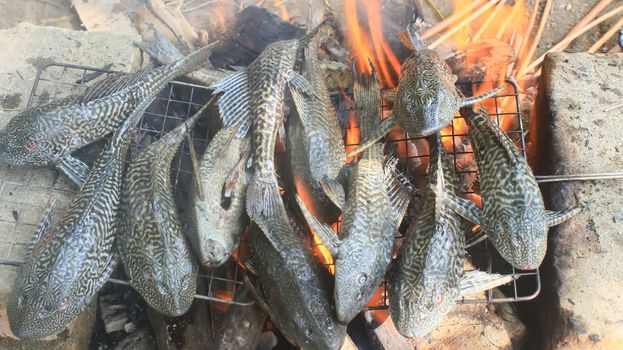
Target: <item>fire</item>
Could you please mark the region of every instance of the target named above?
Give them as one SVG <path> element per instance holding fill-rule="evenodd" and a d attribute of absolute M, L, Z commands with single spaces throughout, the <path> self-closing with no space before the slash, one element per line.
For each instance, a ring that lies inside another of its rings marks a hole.
<path fill-rule="evenodd" d="M 216 298 L 223 300 L 229 301 L 233 300 L 233 298 L 231 292 L 227 291 L 218 291 L 214 293 L 213 297 Z M 226 303 L 212 302 L 211 305 L 213 308 L 223 313 L 227 312 L 227 311 L 231 305 Z"/>
<path fill-rule="evenodd" d="M 363 72 L 371 73 L 371 69 L 368 63 L 369 58 L 373 63 L 379 73 L 382 87 L 392 87 L 397 85 L 394 76 L 400 76 L 401 65 L 398 59 L 383 37 L 381 13 L 381 0 L 345 0 L 344 5 L 345 21 L 347 28 L 347 33 L 351 49 L 354 53 L 357 70 Z M 367 23 L 369 30 L 365 30 L 359 22 L 357 5 L 358 3 L 365 8 L 367 15 Z"/>

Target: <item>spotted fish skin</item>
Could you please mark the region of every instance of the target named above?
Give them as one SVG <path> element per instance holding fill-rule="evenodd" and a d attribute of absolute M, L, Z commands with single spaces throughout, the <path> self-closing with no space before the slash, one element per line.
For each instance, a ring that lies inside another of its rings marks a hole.
<path fill-rule="evenodd" d="M 336 320 L 331 301 L 331 280 L 326 269 L 313 254 L 310 247 L 296 223 L 291 220 L 285 221 L 281 218 L 268 218 L 261 223 L 261 230 L 255 225 L 251 226 L 249 241 L 252 251 L 251 260 L 257 269 L 260 293 L 264 302 L 268 307 L 267 312 L 272 320 L 289 341 L 303 349 L 341 349 L 346 333 L 346 325 L 341 324 Z M 278 248 L 273 247 L 264 235 L 280 237 Z M 266 234 L 266 230 L 276 231 Z"/>
<path fill-rule="evenodd" d="M 205 47 L 174 63 L 151 69 L 147 67 L 126 76 L 109 78 L 91 89 L 85 96 L 66 98 L 26 110 L 14 116 L 0 133 L 0 163 L 12 165 L 36 165 L 41 166 L 54 164 L 58 165 L 63 159 L 79 148 L 96 141 L 116 130 L 128 116 L 144 99 L 149 98 L 165 87 L 168 82 L 178 76 L 194 70 L 208 59 L 211 47 Z"/>
<path fill-rule="evenodd" d="M 477 162 L 479 179 L 482 196 L 482 211 L 466 200 L 455 209 L 465 213 L 468 220 L 481 225 L 481 230 L 486 234 L 502 257 L 516 268 L 527 270 L 535 269 L 541 264 L 546 252 L 548 227 L 561 223 L 581 210 L 579 207 L 573 207 L 561 213 L 553 213 L 545 210 L 542 196 L 537 183 L 529 166 L 514 144 L 497 124 L 488 116 L 484 110 L 478 113 L 469 108 L 462 108 L 461 113 L 468 125 L 470 139 Z"/>
<path fill-rule="evenodd" d="M 122 163 L 128 148 L 122 143 L 126 140 L 128 132 L 138 121 L 143 111 L 152 100 L 148 99 L 143 101 L 115 134 L 98 159 L 86 181 L 56 225 L 51 226 L 51 211 L 42 224 L 37 235 L 38 239 L 27 262 L 23 265 L 7 304 L 8 319 L 12 332 L 20 338 L 30 339 L 43 337 L 60 331 L 86 307 L 109 277 L 118 261 L 115 244 L 122 177 Z"/>
<path fill-rule="evenodd" d="M 323 187 L 330 183 L 334 184 L 333 188 L 342 188 L 342 182 L 346 182 L 342 175 L 346 159 L 344 149 L 344 143 L 336 112 L 331 101 L 319 61 L 318 54 L 319 38 L 314 38 L 304 50 L 303 77 L 308 80 L 316 96 L 305 97 L 296 90 L 291 91 L 300 117 L 290 119 L 288 123 L 288 149 L 291 167 L 297 192 L 304 191 L 309 194 L 317 213 L 324 222 L 334 222 L 339 214 L 339 210 L 325 193 Z M 311 1 L 312 7 L 309 12 L 308 29 L 315 28 L 321 23 L 324 15 L 324 1 Z M 341 197 L 344 197 L 341 189 Z"/>
<path fill-rule="evenodd" d="M 245 192 L 251 176 L 251 171 L 247 166 L 250 155 L 250 136 L 239 138 L 234 135 L 235 130 L 222 129 L 214 136 L 201 160 L 199 172 L 203 197 L 198 194 L 199 189 L 195 186 L 191 192 L 190 222 L 189 229 L 186 233 L 201 264 L 207 268 L 214 268 L 224 263 L 231 255 L 238 245 L 247 220 L 245 213 Z"/>
<path fill-rule="evenodd" d="M 438 135 L 429 136 L 430 156 L 428 181 L 422 203 L 419 208 L 416 221 L 410 226 L 390 273 L 390 286 L 389 290 L 390 314 L 398 331 L 404 336 L 412 338 L 424 336 L 433 330 L 454 305 L 460 293 L 460 282 L 463 272 L 465 241 L 464 234 L 467 228 L 460 217 L 444 203 L 444 197 L 460 195 L 453 167 L 444 151 Z"/>
<path fill-rule="evenodd" d="M 196 289 L 197 265 L 188 242 L 184 234 L 174 201 L 170 174 L 173 157 L 186 136 L 207 108 L 209 103 L 187 120 L 139 153 L 131 162 L 128 168 L 122 194 L 120 233 L 118 237 L 119 252 L 131 286 L 136 289 L 150 306 L 160 313 L 169 316 L 178 316 L 185 313 L 191 305 Z"/>

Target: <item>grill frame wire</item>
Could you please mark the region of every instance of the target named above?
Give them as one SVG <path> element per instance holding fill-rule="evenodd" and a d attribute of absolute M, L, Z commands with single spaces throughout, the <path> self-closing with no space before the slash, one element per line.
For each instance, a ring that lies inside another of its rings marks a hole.
<path fill-rule="evenodd" d="M 144 114 L 163 119 L 160 131 L 150 128 L 144 115 L 137 129 L 141 133 L 151 134 L 157 138 L 187 118 L 207 101 L 207 97 L 202 103 L 195 100 L 197 91 L 208 91 L 206 87 L 194 84 L 173 81 L 166 87 Z M 99 74 L 103 76 L 122 73 L 105 69 L 62 63 L 50 63 L 40 68 L 35 79 L 28 102 L 27 108 L 45 101 L 62 97 L 60 88 L 64 87 L 68 90 L 86 90 L 97 77 L 93 79 L 93 75 Z M 468 299 L 463 297 L 458 303 L 489 303 L 512 302 L 531 300 L 539 294 L 541 287 L 539 271 L 520 271 L 507 264 L 506 268 L 515 277 L 508 288 L 512 297 L 495 298 L 491 289 L 482 297 Z M 227 264 L 226 273 L 233 278 L 219 277 L 215 268 L 200 276 L 206 280 L 207 293 L 195 297 L 208 301 L 228 304 L 249 305 L 253 304 L 215 297 L 215 294 L 224 292 L 233 297 L 237 289 L 242 283 L 242 270 L 237 262 L 231 259 Z M 511 131 L 519 142 L 520 149 L 525 157 L 525 143 L 519 96 L 519 86 L 510 78 L 506 83 L 513 91 L 509 94 L 502 94 L 495 97 L 495 112 L 491 116 L 499 123 L 499 115 L 509 115 L 516 119 L 516 130 Z M 50 172 L 55 173 L 51 186 L 31 187 L 35 190 L 46 190 L 70 196 L 75 192 L 75 188 L 55 170 L 41 168 L 27 167 L 26 183 L 16 184 L 26 186 L 26 198 L 30 192 L 33 172 Z M 500 260 L 487 240 L 475 249 L 468 250 L 473 260 L 484 259 L 487 272 L 498 272 L 494 265 L 494 260 Z M 174 174 L 174 190 L 178 191 L 180 176 L 192 176 L 192 168 L 184 166 L 182 159 L 189 156 L 187 145 L 185 141 L 181 149 L 181 157 L 176 157 L 172 170 Z M 9 248 L 5 257 L 0 254 L 0 264 L 18 266 L 22 263 L 11 258 L 11 250 L 17 246 L 24 248 L 29 242 L 18 242 L 0 239 L 0 248 L 9 243 Z M 513 97 L 515 112 L 502 114 L 499 110 L 498 98 Z M 383 299 L 382 303 L 368 306 L 367 310 L 380 310 L 388 308 L 387 291 L 387 280 L 380 286 Z M 26 203 L 17 201 L 7 203 L 18 205 L 19 209 L 10 237 L 15 238 Z M 350 112 L 344 100 L 338 93 L 333 96 L 339 116 Z M 7 181 L 7 170 L 0 168 L 0 194 L 4 194 L 5 185 L 15 185 L 15 182 Z M 172 104 L 185 104 L 187 108 L 183 116 L 169 114 Z M 45 205 L 27 205 L 41 210 L 41 215 L 33 217 L 34 222 L 28 224 L 33 234 L 45 208 Z M 193 135 L 195 146 L 205 147 L 209 143 L 207 135 Z M 450 134 L 442 138 L 452 137 L 453 150 L 456 150 L 456 137 L 465 137 L 465 134 L 454 133 L 455 118 L 450 128 Z M 523 283 L 528 279 L 532 279 L 534 287 L 527 292 L 518 291 L 518 283 Z M 190 89 L 190 96 L 188 100 L 176 99 L 178 89 Z M 417 141 L 420 138 L 411 138 L 405 133 L 404 137 L 388 142 L 397 144 Z M 408 154 L 400 159 L 408 164 L 408 160 L 428 157 L 427 154 Z M 457 154 L 469 154 L 473 152 L 448 152 L 457 167 Z M 164 113 L 157 113 L 151 108 L 158 103 L 164 104 Z M 124 284 L 128 284 L 116 276 L 110 282 Z M 59 68 L 61 74 L 55 75 L 47 71 Z M 413 175 L 414 169 L 406 168 L 406 175 Z M 0 225 L 5 224 L 7 220 L 0 216 Z M 40 86 L 50 85 L 51 90 L 44 90 Z M 404 239 L 404 233 L 397 234 L 397 239 Z M 404 220 L 413 220 L 414 216 L 406 216 Z M 475 169 L 464 172 L 458 173 L 474 173 Z M 241 246 L 238 250 L 238 257 L 242 254 Z M 387 110 L 388 106 L 384 105 L 382 109 Z M 142 146 L 133 143 L 137 148 Z"/>

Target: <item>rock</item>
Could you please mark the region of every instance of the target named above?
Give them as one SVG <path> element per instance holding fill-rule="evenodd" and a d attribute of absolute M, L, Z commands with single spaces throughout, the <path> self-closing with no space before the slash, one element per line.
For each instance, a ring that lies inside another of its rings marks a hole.
<path fill-rule="evenodd" d="M 584 211 L 564 224 L 553 228 L 550 232 L 549 256 L 543 271 L 543 293 L 539 317 L 545 333 L 544 349 L 619 349 L 623 341 L 623 246 L 623 234 L 620 221 L 616 220 L 623 206 L 623 181 L 607 181 L 562 183 L 551 186 L 547 192 L 551 198 L 550 210 L 559 210 L 581 202 L 586 204 Z M 542 97 L 540 110 L 548 114 L 541 122 L 541 128 L 551 125 L 551 135 L 544 135 L 546 140 L 551 140 L 549 153 L 552 157 L 540 171 L 547 174 L 574 174 L 619 171 L 623 162 L 623 134 L 621 130 L 621 108 L 605 113 L 606 108 L 620 103 L 623 92 L 623 54 L 563 54 L 547 55 L 542 70 L 541 93 Z"/>
<path fill-rule="evenodd" d="M 0 44 L 4 51 L 0 58 L 0 127 L 4 126 L 12 116 L 25 108 L 39 67 L 48 63 L 57 62 L 99 67 L 112 62 L 113 70 L 128 71 L 137 68 L 140 61 L 140 51 L 133 45 L 140 38 L 117 35 L 113 33 L 95 33 L 37 26 L 21 22 L 16 28 L 0 30 Z M 56 210 L 61 211 L 70 201 L 76 189 L 66 178 L 55 170 L 46 168 L 0 166 L 0 260 L 21 262 L 25 260 L 26 248 L 43 216 L 47 201 L 52 198 L 57 199 Z M 92 306 L 70 324 L 69 331 L 64 331 L 43 341 L 23 343 L 28 345 L 18 345 L 8 326 L 5 303 L 18 272 L 18 267 L 0 264 L 0 314 L 0 348 L 55 349 L 59 348 L 58 336 L 66 341 L 62 349 L 82 349 L 87 348 L 93 326 L 93 320 L 96 308 Z M 53 97 L 56 84 L 42 81 L 37 93 Z M 72 83 L 82 77 L 82 71 L 68 70 L 63 77 L 63 81 Z M 50 69 L 45 78 L 50 79 L 59 79 L 63 69 Z M 60 87 L 58 96 L 68 95 L 68 91 Z"/>
<path fill-rule="evenodd" d="M 511 349 L 520 349 L 526 340 L 526 327 L 518 318 L 513 305 L 504 303 L 498 304 L 459 304 L 449 313 L 441 323 L 429 336 L 429 344 L 416 347 L 419 349 L 442 350 Z M 498 290 L 494 288 L 494 297 L 499 298 L 504 296 Z"/>

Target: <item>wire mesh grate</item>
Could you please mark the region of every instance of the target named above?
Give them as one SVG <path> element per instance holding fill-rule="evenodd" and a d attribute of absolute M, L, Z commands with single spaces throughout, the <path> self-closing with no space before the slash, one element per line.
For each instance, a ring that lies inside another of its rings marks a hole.
<path fill-rule="evenodd" d="M 0 263 L 18 266 L 22 261 L 25 251 L 50 199 L 56 199 L 59 213 L 70 201 L 77 188 L 57 171 L 48 168 L 21 167 L 17 168 L 0 167 L 0 195 L 3 200 L 0 204 Z M 206 87 L 180 82 L 172 82 L 158 96 L 146 111 L 138 127 L 140 137 L 131 145 L 137 150 L 155 140 L 190 116 L 209 100 L 210 94 Z M 109 75 L 121 73 L 106 70 L 76 65 L 53 63 L 41 68 L 36 78 L 27 106 L 31 107 L 54 100 L 82 93 L 95 82 Z M 487 240 L 467 251 L 473 267 L 490 272 L 512 274 L 515 278 L 510 286 L 504 289 L 509 298 L 493 297 L 493 291 L 459 301 L 464 303 L 509 302 L 528 300 L 537 296 L 540 290 L 540 280 L 538 271 L 517 271 L 498 256 Z M 444 130 L 442 138 L 448 153 L 454 161 L 456 170 L 462 181 L 464 194 L 468 197 L 477 195 L 476 167 L 462 119 L 458 117 Z M 393 143 L 402 172 L 422 191 L 425 182 L 428 154 L 427 143 L 421 138 L 411 138 L 402 131 L 394 130 L 386 138 L 386 152 Z M 525 156 L 525 145 L 517 85 L 509 79 L 505 92 L 485 102 L 490 115 L 503 126 Z M 205 280 L 206 291 L 197 298 L 231 304 L 237 288 L 241 283 L 242 272 L 237 261 L 232 259 L 222 267 L 208 271 L 201 275 Z M 188 148 L 185 142 L 172 167 L 173 184 L 177 202 L 183 207 L 192 170 Z M 367 308 L 372 310 L 388 308 L 386 280 Z M 194 128 L 193 141 L 198 152 L 206 148 L 211 130 Z M 336 94 L 334 101 L 341 119 L 348 120 L 351 109 L 346 96 Z M 396 240 L 402 240 L 407 227 L 416 215 L 410 211 L 406 216 Z M 471 91 L 476 84 L 462 84 L 461 89 Z M 244 243 L 234 256 L 243 257 Z M 347 150 L 358 145 L 346 139 Z M 112 281 L 124 284 L 123 280 L 115 277 Z M 384 104 L 383 110 L 389 112 L 390 106 Z"/>

